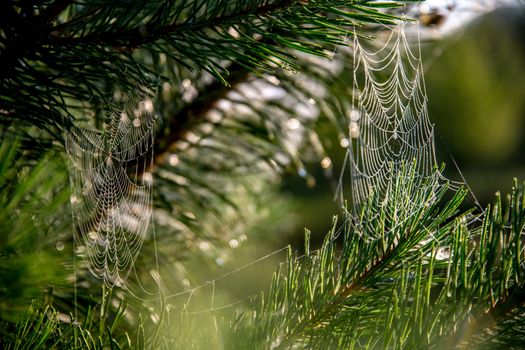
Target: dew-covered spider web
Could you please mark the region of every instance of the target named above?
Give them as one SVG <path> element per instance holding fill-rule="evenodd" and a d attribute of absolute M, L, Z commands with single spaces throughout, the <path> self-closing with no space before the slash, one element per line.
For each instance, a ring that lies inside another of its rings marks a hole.
<path fill-rule="evenodd" d="M 184 299 L 183 311 L 188 314 L 214 311 L 236 305 L 248 299 L 251 295 L 231 303 L 215 299 L 215 286 L 229 279 L 238 272 L 255 266 L 261 262 L 288 250 L 286 246 L 250 263 L 216 278 L 193 286 L 188 283 L 182 291 L 162 290 L 160 272 L 157 266 L 159 292 L 150 293 L 144 289 L 134 294 L 131 283 L 125 283 L 131 273 L 135 273 L 135 263 L 144 241 L 150 234 L 154 237 L 152 209 L 153 147 L 155 115 L 152 101 L 142 94 L 132 93 L 118 103 L 110 114 L 102 131 L 95 128 L 87 121 L 70 129 L 66 137 L 72 192 L 71 200 L 75 222 L 75 238 L 89 271 L 110 287 L 120 286 L 145 301 Z M 353 107 L 349 113 L 348 161 L 351 177 L 354 213 L 374 194 L 382 203 L 388 201 L 389 186 L 396 183 L 395 179 L 409 173 L 422 181 L 404 181 L 416 187 L 422 184 L 439 187 L 444 179 L 437 165 L 434 144 L 434 130 L 427 111 L 427 93 L 425 87 L 419 42 L 415 51 L 410 47 L 403 23 L 391 29 L 386 41 L 378 46 L 376 41 L 370 41 L 354 36 Z M 405 216 L 416 210 L 410 206 L 426 204 L 411 199 L 412 192 L 404 186 L 398 188 L 406 190 Z M 197 297 L 199 293 L 211 296 L 205 308 L 188 307 Z M 415 168 L 410 173 L 405 170 L 413 164 Z"/>
<path fill-rule="evenodd" d="M 444 179 L 437 165 L 434 140 L 434 127 L 430 121 L 427 106 L 427 98 L 418 32 L 417 37 L 416 49 L 412 49 L 406 34 L 404 23 L 380 32 L 387 35 L 387 39 L 381 43 L 360 38 L 356 34 L 353 41 L 354 58 L 353 79 L 353 108 L 348 112 L 349 124 L 349 141 L 348 157 L 352 188 L 352 200 L 354 212 L 358 212 L 364 203 L 374 196 L 380 203 L 386 201 L 395 179 L 408 172 L 417 179 L 410 188 L 406 189 L 406 196 L 410 197 L 413 190 L 422 185 L 438 186 L 439 181 Z"/>
<path fill-rule="evenodd" d="M 110 289 L 114 287 L 127 291 L 128 295 L 145 302 L 182 300 L 181 313 L 185 315 L 208 313 L 233 307 L 253 298 L 253 293 L 235 301 L 225 301 L 215 297 L 215 287 L 241 271 L 251 268 L 289 249 L 285 246 L 217 277 L 194 285 L 185 284 L 183 290 L 175 291 L 166 288 L 160 275 L 153 217 L 152 189 L 153 183 L 153 148 L 156 117 L 151 99 L 146 94 L 135 91 L 121 98 L 104 118 L 105 122 L 100 130 L 94 127 L 91 120 L 76 120 L 75 125 L 65 135 L 69 166 L 71 193 L 70 199 L 74 221 L 75 255 L 81 263 L 74 269 L 87 268 L 92 275 L 102 280 L 104 285 Z M 141 281 L 146 278 L 137 274 L 136 262 L 144 241 L 149 239 L 153 240 L 155 258 L 157 265 L 155 269 L 146 268 L 158 290 L 147 290 Z"/>
<path fill-rule="evenodd" d="M 122 285 L 134 267 L 134 263 L 151 226 L 152 208 L 152 175 L 150 169 L 153 158 L 153 145 L 155 116 L 152 101 L 141 94 L 134 92 L 121 99 L 105 119 L 102 132 L 95 128 L 86 121 L 83 126 L 81 121 L 67 132 L 66 139 L 66 148 L 68 153 L 71 188 L 71 201 L 75 227 L 75 242 L 90 272 L 109 286 Z"/>

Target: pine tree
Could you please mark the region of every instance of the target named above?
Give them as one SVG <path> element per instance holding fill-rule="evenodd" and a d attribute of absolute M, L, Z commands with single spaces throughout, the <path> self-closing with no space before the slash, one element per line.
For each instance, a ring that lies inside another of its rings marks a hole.
<path fill-rule="evenodd" d="M 221 277 L 199 285 L 198 274 L 186 268 L 193 261 L 217 261 L 249 231 L 269 231 L 261 209 L 270 206 L 279 176 L 294 170 L 311 182 L 307 161 L 325 158 L 331 143 L 343 142 L 348 128 L 345 110 L 351 102 L 352 79 L 350 39 L 355 34 L 374 36 L 382 26 L 398 24 L 405 3 L 386 1 L 291 0 L 245 0 L 107 1 L 94 0 L 10 1 L 0 3 L 0 134 L 0 221 L 2 229 L 0 244 L 0 345 L 4 348 L 185 348 L 472 348 L 519 347 L 523 340 L 523 231 L 525 223 L 524 187 L 515 182 L 512 193 L 486 209 L 484 217 L 459 207 L 467 193 L 460 189 L 450 199 L 446 187 L 420 183 L 410 198 L 420 204 L 418 212 L 407 212 L 407 198 L 395 189 L 414 188 L 415 178 L 409 168 L 390 188 L 388 204 L 380 207 L 374 197 L 364 204 L 359 216 L 371 224 L 356 227 L 353 214 L 344 210 L 318 250 L 310 248 L 310 234 L 306 233 L 304 254 L 287 247 L 286 263 L 276 272 L 268 290 L 238 298 L 220 294 Z M 74 241 L 66 151 L 68 139 L 80 124 L 102 131 L 111 129 L 123 109 L 137 109 L 135 98 L 150 103 L 157 116 L 152 156 L 145 156 L 146 168 L 132 168 L 139 178 L 153 172 L 155 237 L 147 236 L 134 267 L 140 287 L 107 286 L 86 268 L 85 253 Z M 147 294 L 159 287 L 161 294 Z"/>

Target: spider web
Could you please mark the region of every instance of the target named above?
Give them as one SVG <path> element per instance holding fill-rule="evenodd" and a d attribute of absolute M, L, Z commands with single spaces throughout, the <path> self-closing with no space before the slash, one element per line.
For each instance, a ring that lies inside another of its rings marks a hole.
<path fill-rule="evenodd" d="M 71 128 L 66 135 L 66 147 L 68 155 L 71 190 L 71 202 L 75 227 L 75 240 L 90 272 L 95 276 L 102 279 L 109 286 L 122 285 L 130 273 L 150 226 L 152 210 L 152 175 L 149 171 L 153 157 L 153 145 L 155 116 L 152 101 L 135 92 L 124 98 L 109 114 L 103 132 L 91 127 L 85 121 L 82 125 Z"/>
<path fill-rule="evenodd" d="M 351 177 L 354 212 L 358 212 L 363 205 L 369 198 L 374 197 L 381 202 L 388 201 L 388 194 L 395 179 L 409 173 L 417 179 L 410 188 L 406 189 L 406 196 L 410 197 L 412 192 L 425 183 L 429 186 L 437 186 L 436 180 L 443 178 L 437 166 L 434 142 L 434 127 L 429 118 L 427 107 L 428 98 L 425 86 L 424 75 L 419 38 L 418 34 L 417 51 L 412 50 L 406 35 L 404 24 L 400 24 L 391 29 L 387 40 L 378 48 L 376 42 L 366 43 L 356 35 L 354 39 L 353 100 L 354 109 L 349 112 L 349 144 L 348 155 Z"/>
<path fill-rule="evenodd" d="M 249 299 L 253 294 L 234 302 L 222 304 L 215 299 L 216 283 L 288 249 L 284 247 L 250 263 L 209 281 L 180 292 L 160 291 L 152 293 L 144 289 L 135 294 L 132 283 L 124 283 L 129 275 L 134 272 L 134 263 L 153 223 L 152 212 L 152 180 L 153 142 L 155 117 L 151 101 L 138 94 L 132 94 L 108 116 L 109 123 L 102 132 L 87 125 L 72 127 L 66 138 L 72 193 L 71 200 L 75 222 L 75 239 L 81 246 L 88 268 L 94 276 L 103 279 L 108 287 L 121 286 L 142 301 L 156 301 L 186 298 L 183 308 L 184 314 L 201 314 L 232 307 Z M 430 180 L 430 186 L 437 186 L 437 179 L 443 179 L 437 167 L 434 145 L 434 129 L 429 119 L 420 48 L 416 53 L 410 49 L 403 24 L 394 28 L 385 44 L 377 50 L 354 36 L 354 108 L 349 115 L 349 153 L 354 208 L 359 209 L 372 193 L 379 193 L 381 199 L 385 201 L 392 180 L 406 173 L 404 167 L 415 164 L 417 177 Z M 209 306 L 202 309 L 189 307 L 197 295 L 208 290 L 211 294 Z M 406 200 L 406 218 L 415 208 L 417 201 Z"/>

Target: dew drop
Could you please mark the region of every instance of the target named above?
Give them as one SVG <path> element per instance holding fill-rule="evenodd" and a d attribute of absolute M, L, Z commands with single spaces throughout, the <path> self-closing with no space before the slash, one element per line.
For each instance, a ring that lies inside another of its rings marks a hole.
<path fill-rule="evenodd" d="M 328 157 L 326 157 L 322 159 L 321 163 L 321 167 L 324 169 L 329 169 L 327 168 L 331 167 L 332 163 L 330 158 Z"/>
<path fill-rule="evenodd" d="M 208 251 L 210 247 L 209 243 L 204 241 L 201 241 L 198 245 L 200 250 L 204 251 Z"/>
<path fill-rule="evenodd" d="M 229 246 L 232 248 L 236 248 L 240 245 L 239 244 L 238 240 L 234 239 L 231 239 L 229 242 Z"/>
<path fill-rule="evenodd" d="M 216 264 L 220 266 L 224 265 L 225 261 L 225 259 L 221 257 L 219 257 L 215 259 Z"/>
<path fill-rule="evenodd" d="M 142 180 L 143 178 L 143 182 L 150 184 L 152 183 L 153 177 L 151 173 L 149 172 L 144 172 L 143 175 Z"/>
<path fill-rule="evenodd" d="M 360 119 L 360 115 L 359 111 L 355 110 L 351 110 L 353 111 L 350 111 L 349 116 L 351 121 L 354 122 L 359 120 Z"/>
<path fill-rule="evenodd" d="M 351 122 L 350 125 L 350 137 L 354 139 L 358 138 L 360 135 L 359 125 L 355 122 Z"/>
<path fill-rule="evenodd" d="M 149 113 L 153 112 L 154 106 L 153 108 L 153 103 L 151 99 L 148 99 L 144 101 L 144 110 Z"/>
<path fill-rule="evenodd" d="M 98 233 L 94 231 L 90 231 L 88 234 L 88 236 L 92 241 L 96 241 L 99 237 L 99 234 Z"/>

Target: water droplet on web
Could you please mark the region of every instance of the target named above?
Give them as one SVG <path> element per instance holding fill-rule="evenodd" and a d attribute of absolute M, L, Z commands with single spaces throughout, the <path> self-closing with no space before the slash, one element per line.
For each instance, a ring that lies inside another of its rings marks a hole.
<path fill-rule="evenodd" d="M 56 248 L 58 251 L 62 251 L 64 248 L 64 243 L 60 241 L 59 240 L 56 244 Z"/>
<path fill-rule="evenodd" d="M 97 232 L 91 231 L 88 233 L 88 237 L 93 241 L 95 241 L 99 239 L 99 234 Z"/>
<path fill-rule="evenodd" d="M 321 167 L 324 169 L 329 169 L 327 168 L 331 167 L 332 163 L 330 158 L 328 157 L 326 157 L 322 159 L 321 163 Z"/>
<path fill-rule="evenodd" d="M 354 139 L 358 138 L 360 136 L 360 132 L 359 125 L 355 122 L 351 122 L 350 125 L 350 137 Z"/>
<path fill-rule="evenodd" d="M 185 290 L 186 290 L 190 289 L 190 282 L 189 280 L 185 278 L 186 279 L 183 279 L 182 283 Z"/>
<path fill-rule="evenodd" d="M 360 119 L 360 115 L 359 111 L 355 110 L 351 110 L 353 111 L 350 111 L 349 116 L 351 121 L 355 122 L 359 120 Z"/>
<path fill-rule="evenodd" d="M 201 241 L 198 245 L 200 250 L 204 251 L 208 251 L 210 247 L 209 243 L 204 241 Z"/>
<path fill-rule="evenodd" d="M 133 122 L 133 126 L 138 127 L 141 125 L 141 120 L 139 118 L 135 118 Z"/>
<path fill-rule="evenodd" d="M 149 172 L 144 172 L 143 177 L 143 181 L 146 183 L 151 184 L 153 180 L 153 177 L 151 173 Z"/>
<path fill-rule="evenodd" d="M 301 177 L 305 177 L 307 175 L 307 171 L 303 168 L 299 168 L 298 171 L 298 175 Z"/>
<path fill-rule="evenodd" d="M 168 82 L 164 82 L 162 85 L 163 94 L 164 93 L 168 93 L 171 89 L 171 84 Z"/>
<path fill-rule="evenodd" d="M 232 248 L 237 248 L 239 246 L 239 242 L 235 239 L 231 239 L 229 242 L 229 246 Z"/>
<path fill-rule="evenodd" d="M 144 101 L 144 110 L 149 113 L 153 112 L 153 103 L 151 99 L 148 99 Z"/>

